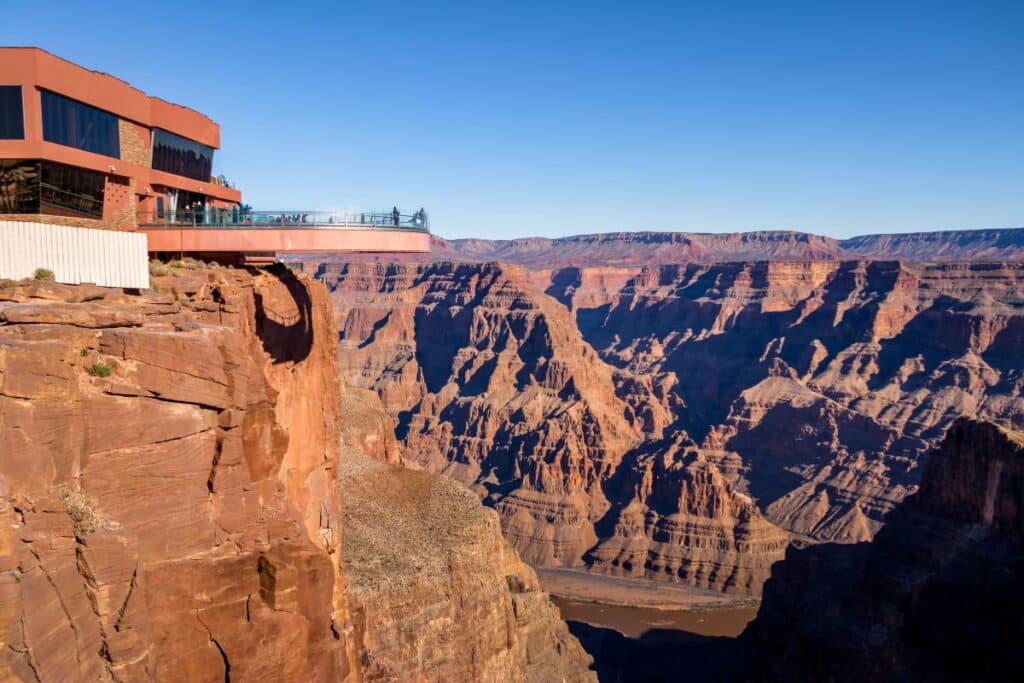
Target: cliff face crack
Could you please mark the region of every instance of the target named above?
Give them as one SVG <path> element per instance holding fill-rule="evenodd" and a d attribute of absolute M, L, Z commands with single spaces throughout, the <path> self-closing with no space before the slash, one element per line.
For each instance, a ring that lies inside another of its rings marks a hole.
<path fill-rule="evenodd" d="M 72 632 L 76 659 L 77 664 L 82 664 L 82 655 L 79 640 L 79 630 L 61 594 L 56 582 L 46 569 L 37 551 L 33 547 L 32 552 L 35 556 L 37 561 L 37 567 L 49 584 L 65 617 L 67 623 Z"/>
<path fill-rule="evenodd" d="M 83 554 L 81 543 L 76 543 L 76 567 L 84 583 L 86 596 L 88 597 L 93 614 L 97 619 L 101 616 L 96 593 L 98 587 L 96 579 Z M 109 676 L 113 662 L 106 631 L 100 619 L 100 626 L 101 644 L 99 653 L 103 661 L 104 666 Z"/>
<path fill-rule="evenodd" d="M 214 451 L 208 476 L 206 482 L 207 489 L 211 496 L 214 492 L 214 483 L 219 463 L 222 455 L 223 447 L 223 436 L 218 433 L 214 449 Z"/>
<path fill-rule="evenodd" d="M 231 677 L 230 673 L 231 671 L 231 665 L 225 651 L 218 641 L 211 636 L 211 641 L 217 649 L 221 656 L 224 668 L 224 683 L 230 683 Z"/>
<path fill-rule="evenodd" d="M 129 605 L 137 586 L 138 576 L 138 565 L 137 562 L 131 576 L 127 593 L 124 600 L 117 613 L 117 618 L 114 623 L 114 629 L 119 632 L 121 631 L 123 622 Z"/>
<path fill-rule="evenodd" d="M 230 683 L 231 678 L 230 674 L 231 670 L 231 664 L 226 651 L 219 641 L 215 638 L 209 627 L 204 621 L 201 616 L 201 612 L 197 609 L 193 613 L 198 622 L 206 631 L 209 641 L 216 649 L 220 656 L 223 667 L 223 679 L 224 683 Z"/>
<path fill-rule="evenodd" d="M 25 655 L 25 660 L 36 681 L 42 683 L 43 679 L 40 673 L 39 664 L 35 657 L 34 650 L 29 640 L 27 624 L 25 620 L 26 618 L 23 613 L 19 621 L 22 637 L 25 647 L 23 651 L 15 648 L 11 645 L 9 645 L 12 651 Z"/>
<path fill-rule="evenodd" d="M 150 441 L 141 441 L 136 444 L 132 444 L 132 447 L 165 445 L 177 441 L 184 441 L 211 432 L 211 428 L 205 428 L 192 432 L 179 434 L 165 439 L 157 439 Z M 90 452 L 88 456 L 93 457 L 116 453 L 125 449 L 121 447 Z M 178 401 L 168 401 L 170 402 L 179 403 Z M 154 400 L 161 400 L 155 397 Z"/>

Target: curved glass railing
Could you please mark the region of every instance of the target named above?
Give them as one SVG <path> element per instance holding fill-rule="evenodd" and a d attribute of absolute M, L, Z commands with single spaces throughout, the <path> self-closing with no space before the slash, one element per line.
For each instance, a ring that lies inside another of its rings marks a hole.
<path fill-rule="evenodd" d="M 343 228 L 396 229 L 429 232 L 429 219 L 425 212 L 416 212 L 411 214 L 375 211 L 357 212 L 315 211 L 262 211 L 235 209 L 217 209 L 211 208 L 203 211 L 185 211 L 139 212 L 137 218 L 139 227 L 176 227 L 259 229 L 316 228 Z"/>

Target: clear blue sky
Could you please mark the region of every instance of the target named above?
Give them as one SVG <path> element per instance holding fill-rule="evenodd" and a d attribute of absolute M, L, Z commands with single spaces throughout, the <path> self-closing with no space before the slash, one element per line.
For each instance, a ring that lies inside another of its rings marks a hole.
<path fill-rule="evenodd" d="M 4 2 L 0 44 L 40 46 L 83 65 L 117 75 L 148 92 L 201 110 L 222 124 L 222 146 L 214 168 L 240 183 L 248 204 L 267 209 L 427 206 L 436 232 L 449 237 L 508 237 L 638 229 L 721 231 L 789 228 L 840 236 L 871 232 L 1024 225 L 1024 1 L 752 2 L 468 2 L 464 3 L 388 2 L 191 3 L 181 0 L 170 3 Z"/>

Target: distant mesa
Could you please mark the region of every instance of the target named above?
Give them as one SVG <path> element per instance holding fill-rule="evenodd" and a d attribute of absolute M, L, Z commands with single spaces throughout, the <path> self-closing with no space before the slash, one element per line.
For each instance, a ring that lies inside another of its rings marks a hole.
<path fill-rule="evenodd" d="M 655 232 L 619 232 L 579 235 L 557 238 L 536 237 L 501 240 L 432 238 L 430 254 L 387 256 L 379 259 L 428 262 L 432 261 L 509 262 L 540 270 L 580 267 L 610 267 L 747 261 L 814 260 L 898 260 L 914 262 L 976 260 L 1024 260 L 1024 228 L 995 228 L 988 229 L 865 235 L 841 240 L 814 234 L 792 231 L 756 231 L 737 233 Z M 324 255 L 323 261 L 372 260 L 376 257 Z"/>

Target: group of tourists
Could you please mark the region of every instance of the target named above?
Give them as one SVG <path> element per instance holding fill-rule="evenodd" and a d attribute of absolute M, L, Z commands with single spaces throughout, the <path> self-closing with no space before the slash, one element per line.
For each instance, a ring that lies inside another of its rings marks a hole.
<path fill-rule="evenodd" d="M 427 215 L 425 209 L 422 207 L 413 214 L 411 221 L 412 225 L 419 228 L 425 227 L 427 223 Z M 392 219 L 393 225 L 397 227 L 401 225 L 401 214 L 396 205 L 392 210 Z"/>

